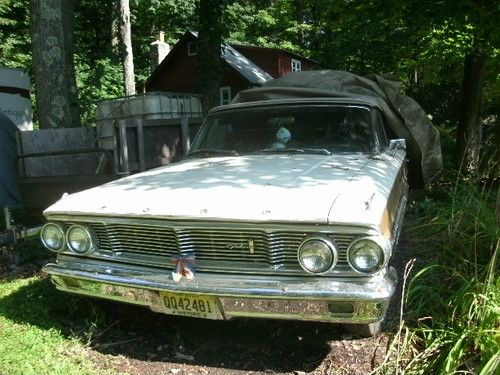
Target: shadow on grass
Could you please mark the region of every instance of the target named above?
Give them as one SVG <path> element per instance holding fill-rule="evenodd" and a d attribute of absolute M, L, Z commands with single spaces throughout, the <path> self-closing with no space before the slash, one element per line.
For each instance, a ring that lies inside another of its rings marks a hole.
<path fill-rule="evenodd" d="M 238 370 L 257 371 L 271 370 L 275 372 L 300 371 L 309 372 L 316 368 L 330 352 L 328 341 L 340 337 L 334 326 L 327 324 L 261 320 L 216 321 L 170 316 L 154 313 L 144 308 L 75 296 L 57 291 L 47 278 L 37 279 L 0 300 L 0 314 L 17 323 L 34 325 L 44 329 L 58 329 L 64 336 L 77 338 L 102 354 L 122 355 L 142 361 L 164 361 Z"/>

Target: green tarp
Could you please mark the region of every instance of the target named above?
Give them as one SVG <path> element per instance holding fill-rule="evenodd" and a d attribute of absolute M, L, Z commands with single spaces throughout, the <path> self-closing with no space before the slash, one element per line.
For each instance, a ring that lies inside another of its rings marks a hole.
<path fill-rule="evenodd" d="M 371 75 L 364 77 L 343 71 L 326 70 L 293 72 L 283 77 L 269 81 L 263 87 L 242 91 L 234 99 L 232 103 L 266 100 L 307 97 L 351 97 L 368 96 L 376 98 L 380 107 L 388 133 L 391 138 L 402 138 L 406 139 L 409 162 L 409 172 L 410 184 L 414 187 L 419 187 L 430 182 L 433 177 L 442 169 L 442 160 L 439 133 L 419 104 L 409 97 L 401 93 L 401 83 L 389 76 Z"/>

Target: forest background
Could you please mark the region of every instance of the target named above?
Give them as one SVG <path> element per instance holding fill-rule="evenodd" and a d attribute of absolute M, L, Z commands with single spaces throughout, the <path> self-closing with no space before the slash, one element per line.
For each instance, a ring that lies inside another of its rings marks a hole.
<path fill-rule="evenodd" d="M 498 2 L 491 0 L 464 0 L 458 1 L 408 0 L 403 2 L 392 0 L 341 0 L 237 0 L 205 1 L 210 6 L 216 5 L 222 9 L 217 22 L 225 42 L 284 48 L 317 60 L 317 68 L 346 70 L 361 75 L 372 73 L 391 73 L 402 81 L 405 92 L 418 101 L 441 130 L 447 162 L 455 164 L 460 162 L 454 156 L 462 157 L 464 145 L 460 145 L 460 137 L 489 154 L 495 151 L 490 148 L 500 143 L 497 115 L 500 107 L 500 27 L 496 26 L 500 14 Z M 100 100 L 124 96 L 123 73 L 119 51 L 116 47 L 115 34 L 117 12 L 113 11 L 116 1 L 83 0 L 75 2 L 74 25 L 74 58 L 82 124 L 93 123 L 95 107 Z M 187 29 L 198 30 L 205 16 L 199 14 L 200 0 L 130 0 L 132 39 L 136 80 L 138 87 L 150 73 L 149 44 L 158 38 L 160 30 L 165 32 L 167 42 L 172 46 Z M 33 74 L 32 47 L 30 29 L 30 2 L 25 0 L 0 0 L 0 65 L 23 69 Z M 473 120 L 468 123 L 464 111 L 472 111 Z"/>

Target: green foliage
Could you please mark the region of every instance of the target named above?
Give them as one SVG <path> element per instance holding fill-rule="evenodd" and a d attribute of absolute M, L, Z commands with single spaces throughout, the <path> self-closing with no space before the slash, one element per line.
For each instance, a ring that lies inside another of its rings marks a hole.
<path fill-rule="evenodd" d="M 132 42 L 134 53 L 134 59 L 136 74 L 145 78 L 149 75 L 149 46 L 153 41 L 157 39 L 160 31 L 164 31 L 166 40 L 172 46 L 183 33 L 187 30 L 197 30 L 198 26 L 196 10 L 198 0 L 130 0 L 132 24 Z"/>
<path fill-rule="evenodd" d="M 81 110 L 82 123 L 88 125 L 93 123 L 97 103 L 107 99 L 112 99 L 124 96 L 123 79 L 123 74 L 121 64 L 116 59 L 104 58 L 96 60 L 90 65 L 89 61 L 76 55 L 77 86 L 78 86 Z"/>
<path fill-rule="evenodd" d="M 293 51 L 307 55 L 309 54 L 304 38 L 306 33 L 312 29 L 312 25 L 305 21 L 302 12 L 304 8 L 300 7 L 300 2 L 291 0 L 263 1 L 252 1 L 245 0 L 229 2 L 227 6 L 225 12 L 224 24 L 226 29 L 225 35 L 228 40 L 235 43 L 284 48 Z"/>
<path fill-rule="evenodd" d="M 499 54 L 500 28 L 495 27 L 500 12 L 494 0 L 475 1 L 471 0 L 450 1 L 412 0 L 401 2 L 386 0 L 256 0 L 221 0 L 225 7 L 223 23 L 225 39 L 236 43 L 285 48 L 317 60 L 318 68 L 341 69 L 361 74 L 392 72 L 403 82 L 406 89 L 434 118 L 435 122 L 448 129 L 454 129 L 457 123 L 464 55 L 478 46 L 488 54 L 485 82 L 486 96 L 485 115 L 496 114 L 500 106 L 499 75 L 500 63 Z M 82 0 L 76 3 L 75 24 L 75 48 L 78 82 L 84 122 L 89 122 L 96 101 L 120 95 L 122 82 L 117 53 L 112 47 L 113 1 Z M 149 76 L 149 44 L 158 37 L 159 31 L 165 31 L 167 42 L 173 45 L 186 29 L 198 30 L 197 0 L 131 0 L 132 34 L 137 83 Z M 0 0 L 0 64 L 30 70 L 29 6 L 22 0 Z"/>
<path fill-rule="evenodd" d="M 323 19 L 321 24 L 325 31 L 316 33 L 316 37 L 313 41 L 314 45 L 315 57 L 326 66 L 338 69 L 351 71 L 360 74 L 387 72 L 398 72 L 401 79 L 406 82 L 406 71 L 409 57 L 411 58 L 412 51 L 408 42 L 410 36 L 408 28 L 402 16 L 401 5 L 395 3 L 390 6 L 384 1 L 365 1 L 356 0 L 348 1 L 325 3 L 318 13 Z"/>
<path fill-rule="evenodd" d="M 0 65 L 27 70 L 31 70 L 31 46 L 29 30 L 29 13 L 25 2 L 20 0 L 0 0 Z"/>
<path fill-rule="evenodd" d="M 409 325 L 415 327 L 407 337 L 405 374 L 426 374 L 431 373 L 448 374 L 461 372 L 466 373 L 493 374 L 500 364 L 500 282 L 498 276 L 498 252 L 500 233 L 494 208 L 495 191 L 491 192 L 470 181 L 460 181 L 454 185 L 448 182 L 438 194 L 441 198 L 424 200 L 414 212 L 411 234 L 417 246 L 418 257 L 423 260 L 422 268 L 412 279 L 408 287 L 407 304 Z"/>
<path fill-rule="evenodd" d="M 96 104 L 103 100 L 124 96 L 122 68 L 117 51 L 113 50 L 112 44 L 113 32 L 113 11 L 112 0 L 101 1 L 93 0 L 78 1 L 76 6 L 75 27 L 75 61 L 80 102 L 82 113 L 82 123 L 88 124 L 93 122 Z M 149 44 L 157 39 L 160 31 L 164 31 L 166 35 L 166 41 L 172 44 L 188 29 L 196 29 L 196 0 L 132 0 L 130 4 L 132 25 L 132 42 L 133 46 L 136 80 L 139 86 L 150 74 L 149 51 Z"/>
<path fill-rule="evenodd" d="M 498 6 L 491 0 L 480 2 L 469 0 L 451 1 L 413 0 L 402 2 L 386 0 L 343 0 L 339 1 L 317 0 L 271 0 L 252 1 L 240 0 L 229 2 L 225 13 L 226 37 L 233 42 L 285 48 L 313 58 L 318 62 L 317 68 L 341 69 L 360 74 L 392 72 L 401 80 L 408 94 L 416 99 L 441 127 L 447 133 L 456 128 L 459 118 L 459 103 L 463 74 L 463 64 L 465 56 L 479 45 L 489 56 L 485 79 L 486 98 L 485 115 L 497 114 L 500 107 L 499 75 L 500 61 L 498 52 L 499 28 L 492 27 L 500 16 Z"/>

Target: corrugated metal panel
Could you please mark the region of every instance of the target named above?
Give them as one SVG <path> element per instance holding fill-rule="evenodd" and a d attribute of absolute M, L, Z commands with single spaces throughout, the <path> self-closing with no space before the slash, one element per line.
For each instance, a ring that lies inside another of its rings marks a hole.
<path fill-rule="evenodd" d="M 234 69 L 247 79 L 251 84 L 261 85 L 268 81 L 272 79 L 272 76 L 260 68 L 254 63 L 228 44 L 223 43 L 221 47 L 222 47 L 221 57 Z"/>

